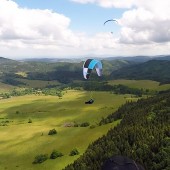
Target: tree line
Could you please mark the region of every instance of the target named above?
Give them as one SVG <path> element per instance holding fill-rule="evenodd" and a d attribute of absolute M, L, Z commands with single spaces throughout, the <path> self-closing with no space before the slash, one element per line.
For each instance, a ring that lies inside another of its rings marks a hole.
<path fill-rule="evenodd" d="M 14 96 L 21 96 L 34 94 L 37 95 L 48 95 L 57 96 L 61 98 L 65 93 L 64 90 L 63 90 L 59 88 L 48 88 L 40 89 L 28 88 L 26 89 L 13 89 L 12 91 L 3 93 L 0 93 L 0 97 L 2 97 L 2 99 L 6 99 L 11 97 Z"/>
<path fill-rule="evenodd" d="M 74 83 L 70 84 L 71 89 L 72 88 L 76 88 L 76 90 L 79 86 L 79 89 L 83 89 L 87 91 L 109 91 L 116 94 L 133 94 L 139 97 L 141 97 L 143 95 L 152 95 L 157 93 L 157 91 L 146 89 L 132 88 L 125 85 L 120 84 L 116 85 L 111 85 L 107 83 L 109 82 L 105 81 L 100 82 L 96 81 L 88 81 L 90 82 L 86 82 Z"/>

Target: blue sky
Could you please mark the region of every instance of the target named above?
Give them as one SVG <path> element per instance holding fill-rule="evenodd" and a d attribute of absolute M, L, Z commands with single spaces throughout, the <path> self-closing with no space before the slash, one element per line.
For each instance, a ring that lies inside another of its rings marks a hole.
<path fill-rule="evenodd" d="M 170 44 L 170 12 L 169 8 L 170 4 L 170 0 L 154 0 L 150 1 L 146 0 L 47 0 L 0 0 L 0 56 L 12 58 L 45 57 L 70 57 L 99 56 L 105 57 L 112 56 L 125 56 L 148 55 L 146 56 L 169 54 Z M 118 23 L 112 22 L 107 23 L 104 27 L 103 23 L 108 19 L 117 19 Z"/>
<path fill-rule="evenodd" d="M 112 31 L 117 32 L 119 28 L 119 26 L 113 23 L 109 23 L 104 28 L 103 23 L 103 22 L 109 19 L 116 18 L 120 18 L 125 10 L 125 9 L 108 8 L 104 8 L 99 6 L 95 4 L 81 4 L 69 1 L 70 0 L 50 0 L 46 1 L 38 0 L 13 0 L 16 2 L 22 7 L 30 8 L 35 9 L 35 8 L 42 9 L 50 9 L 58 13 L 63 14 L 71 19 L 70 29 L 77 31 L 87 32 L 89 34 L 95 34 L 96 32 L 105 31 Z"/>

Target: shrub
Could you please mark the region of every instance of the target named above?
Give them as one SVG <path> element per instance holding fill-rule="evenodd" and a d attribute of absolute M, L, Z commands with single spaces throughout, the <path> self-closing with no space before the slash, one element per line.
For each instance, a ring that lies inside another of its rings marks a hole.
<path fill-rule="evenodd" d="M 32 120 L 30 119 L 29 118 L 28 123 L 32 123 Z"/>
<path fill-rule="evenodd" d="M 64 155 L 60 152 L 55 150 L 51 153 L 50 158 L 51 159 L 55 159 L 59 157 L 62 157 Z"/>
<path fill-rule="evenodd" d="M 97 125 L 92 125 L 91 124 L 90 129 L 94 129 L 96 126 Z"/>
<path fill-rule="evenodd" d="M 54 129 L 53 129 L 49 131 L 48 135 L 52 135 L 57 134 L 57 131 Z"/>
<path fill-rule="evenodd" d="M 19 114 L 21 112 L 17 111 L 16 110 L 16 114 Z"/>
<path fill-rule="evenodd" d="M 34 164 L 42 163 L 43 162 L 47 160 L 48 159 L 48 155 L 46 154 L 39 154 L 41 155 L 37 155 L 34 160 L 33 163 Z"/>
<path fill-rule="evenodd" d="M 69 155 L 72 156 L 80 154 L 79 153 L 79 152 L 76 148 L 72 150 Z"/>
<path fill-rule="evenodd" d="M 78 127 L 79 125 L 79 124 L 75 122 L 74 125 L 74 127 Z"/>
<path fill-rule="evenodd" d="M 82 127 L 86 127 L 90 125 L 90 123 L 89 122 L 85 122 L 79 125 Z"/>

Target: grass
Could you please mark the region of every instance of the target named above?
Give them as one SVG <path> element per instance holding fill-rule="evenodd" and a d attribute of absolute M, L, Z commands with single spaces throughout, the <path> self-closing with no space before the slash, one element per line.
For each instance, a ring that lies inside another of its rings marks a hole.
<path fill-rule="evenodd" d="M 17 80 L 22 82 L 26 84 L 25 86 L 24 84 L 24 86 L 32 88 L 45 88 L 47 86 L 54 86 L 52 85 L 56 86 L 61 84 L 57 81 L 50 81 L 36 80 L 31 80 L 18 78 Z"/>
<path fill-rule="evenodd" d="M 149 80 L 129 80 L 121 79 L 119 80 L 115 80 L 109 81 L 109 84 L 113 85 L 117 85 L 120 84 L 125 85 L 132 88 L 137 88 L 142 89 L 140 88 L 147 89 L 160 91 L 162 90 L 166 90 L 170 89 L 170 84 L 159 85 L 160 83 L 155 81 Z"/>
<path fill-rule="evenodd" d="M 77 91 L 69 91 L 63 96 L 62 100 L 54 96 L 36 96 L 32 95 L 28 96 L 16 97 L 0 101 L 0 122 L 8 120 L 7 126 L 0 126 L 0 146 L 1 150 L 0 155 L 0 169 L 25 170 L 30 170 L 34 169 L 38 170 L 55 169 L 59 170 L 64 168 L 67 165 L 71 163 L 81 155 L 83 154 L 89 144 L 106 133 L 112 127 L 119 123 L 119 121 L 102 126 L 98 126 L 93 129 L 86 127 L 64 127 L 64 123 L 73 122 L 81 123 L 87 121 L 92 125 L 96 125 L 102 117 L 105 117 L 116 110 L 121 105 L 126 102 L 125 95 L 117 95 L 106 92 L 94 92 L 92 97 L 96 100 L 93 105 L 85 105 L 84 102 L 89 99 L 90 95 L 89 92 Z M 34 157 L 38 154 L 46 154 L 50 155 L 54 149 L 61 151 L 64 155 L 63 157 L 52 160 L 49 159 L 45 162 L 41 164 L 35 165 L 32 164 Z M 69 154 L 71 150 L 76 147 L 80 151 L 80 155 L 71 157 Z M 49 130 L 54 128 L 58 131 L 57 135 L 51 136 L 48 135 Z M 33 123 L 27 123 L 30 118 Z M 15 112 L 19 110 L 19 114 Z"/>
<path fill-rule="evenodd" d="M 0 84 L 0 93 L 8 92 L 13 89 L 16 87 L 14 86 L 2 83 L 1 81 Z"/>
<path fill-rule="evenodd" d="M 18 72 L 14 74 L 19 75 L 25 78 L 28 76 L 26 72 Z"/>

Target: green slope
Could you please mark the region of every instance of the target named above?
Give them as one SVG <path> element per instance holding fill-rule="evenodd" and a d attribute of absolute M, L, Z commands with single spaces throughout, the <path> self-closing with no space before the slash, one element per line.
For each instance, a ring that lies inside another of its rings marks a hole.
<path fill-rule="evenodd" d="M 95 125 L 104 117 L 116 110 L 121 105 L 126 102 L 124 95 L 116 95 L 104 92 L 95 92 L 93 96 L 96 102 L 92 105 L 85 105 L 84 102 L 89 99 L 89 93 L 78 91 L 69 91 L 63 96 L 63 100 L 57 97 L 47 96 L 29 96 L 15 97 L 8 99 L 0 100 L 0 146 L 1 150 L 0 155 L 0 169 L 25 170 L 29 170 L 34 169 L 38 170 L 55 169 L 60 170 L 78 158 L 79 156 L 74 156 L 72 157 L 68 156 L 71 149 L 76 147 L 80 151 L 80 155 L 85 151 L 88 145 L 106 133 L 110 128 L 115 126 L 120 121 L 116 121 L 110 124 L 103 126 L 97 126 L 91 130 L 89 127 L 65 127 L 66 123 L 75 122 L 80 123 L 88 121 L 91 125 Z M 48 159 L 47 161 L 41 164 L 35 165 L 32 164 L 34 157 L 38 154 L 46 154 L 50 155 L 54 148 L 60 151 L 65 155 L 63 157 L 53 160 Z M 54 128 L 57 130 L 58 134 L 53 136 L 48 135 L 49 130 Z M 30 118 L 33 123 L 27 123 Z"/>
<path fill-rule="evenodd" d="M 108 81 L 108 84 L 112 85 L 116 85 L 120 84 L 125 85 L 131 88 L 144 89 L 154 90 L 161 91 L 170 89 L 170 84 L 164 84 L 160 85 L 160 83 L 156 81 L 148 80 L 131 80 L 121 79 L 117 79 L 119 80 L 114 80 Z"/>
<path fill-rule="evenodd" d="M 156 60 L 152 60 L 141 64 L 139 64 L 132 66 L 120 69 L 112 72 L 111 77 L 113 79 L 125 79 L 142 80 L 154 80 L 163 83 L 170 83 L 170 61 L 162 61 Z"/>
<path fill-rule="evenodd" d="M 122 119 L 121 123 L 115 128 L 112 128 L 106 135 L 99 139 L 89 146 L 84 155 L 74 162 L 74 164 L 68 166 L 65 170 L 76 169 L 76 170 L 87 169 L 92 169 L 96 170 L 101 169 L 103 162 L 109 158 L 114 155 L 121 155 L 126 156 L 132 159 L 141 164 L 148 170 L 170 170 L 170 163 L 169 165 L 170 158 L 170 118 L 170 92 L 167 93 L 136 102 L 137 103 L 128 103 L 120 108 L 115 113 L 111 114 L 105 119 L 102 120 L 101 124 L 108 124 L 108 122 L 112 122 L 119 119 Z"/>
<path fill-rule="evenodd" d="M 56 80 L 60 82 L 61 83 L 69 83 L 76 80 L 83 80 L 82 72 L 83 62 L 76 63 L 62 62 L 51 63 L 41 62 L 31 62 L 17 61 L 4 58 L 0 58 L 0 82 L 2 82 L 8 84 L 18 86 L 23 86 L 22 82 L 24 81 L 20 81 L 19 78 L 27 80 L 32 80 L 51 81 Z M 111 60 L 113 61 L 102 60 L 103 66 L 103 77 L 108 76 L 113 70 L 117 70 L 123 67 L 130 65 L 134 62 L 130 62 L 123 60 Z"/>

